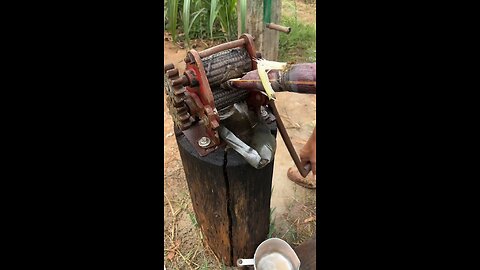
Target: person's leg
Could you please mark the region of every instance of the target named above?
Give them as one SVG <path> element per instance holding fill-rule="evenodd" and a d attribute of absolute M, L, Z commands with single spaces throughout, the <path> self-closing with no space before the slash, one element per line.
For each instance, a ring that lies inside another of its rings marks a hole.
<path fill-rule="evenodd" d="M 300 262 L 300 270 L 312 270 L 316 269 L 316 234 L 314 234 L 311 239 L 306 241 L 294 249 L 294 250 L 299 258 Z"/>

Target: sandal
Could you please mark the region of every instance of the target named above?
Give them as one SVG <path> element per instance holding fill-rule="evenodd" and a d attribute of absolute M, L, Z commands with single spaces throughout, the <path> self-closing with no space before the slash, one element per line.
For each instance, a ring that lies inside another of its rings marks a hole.
<path fill-rule="evenodd" d="M 316 177 L 311 173 L 308 174 L 307 177 L 302 177 L 300 173 L 296 167 L 293 167 L 289 168 L 287 173 L 288 179 L 303 187 L 311 189 L 316 189 Z"/>

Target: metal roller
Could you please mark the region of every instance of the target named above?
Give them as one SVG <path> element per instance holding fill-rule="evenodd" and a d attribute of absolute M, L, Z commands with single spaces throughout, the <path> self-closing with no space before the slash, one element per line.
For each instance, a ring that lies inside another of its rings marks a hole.
<path fill-rule="evenodd" d="M 241 90 L 229 89 L 217 88 L 212 90 L 217 110 L 220 110 L 228 106 L 233 105 L 233 104 L 247 99 L 249 92 L 248 90 Z"/>
<path fill-rule="evenodd" d="M 240 77 L 244 74 L 252 70 L 252 61 L 245 48 L 235 48 L 220 52 L 202 59 L 203 66 L 204 66 L 208 81 L 211 87 L 217 86 L 231 79 Z"/>

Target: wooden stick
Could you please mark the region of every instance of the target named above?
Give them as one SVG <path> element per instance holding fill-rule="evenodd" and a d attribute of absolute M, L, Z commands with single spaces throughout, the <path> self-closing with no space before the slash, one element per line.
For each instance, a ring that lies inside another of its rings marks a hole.
<path fill-rule="evenodd" d="M 289 34 L 291 32 L 291 28 L 289 27 L 287 27 L 279 25 L 273 23 L 269 23 L 265 26 L 270 29 L 275 30 Z"/>

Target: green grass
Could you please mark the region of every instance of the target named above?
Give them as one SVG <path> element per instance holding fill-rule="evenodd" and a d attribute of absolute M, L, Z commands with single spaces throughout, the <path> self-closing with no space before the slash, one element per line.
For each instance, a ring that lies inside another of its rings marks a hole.
<path fill-rule="evenodd" d="M 267 238 L 272 238 L 273 232 L 274 234 L 276 230 L 275 225 L 275 217 L 274 219 L 273 214 L 275 210 L 275 208 L 271 208 L 270 210 L 269 221 L 269 232 Z"/>
<path fill-rule="evenodd" d="M 299 22 L 295 17 L 284 17 L 282 20 L 282 25 L 291 27 L 291 31 L 289 35 L 284 34 L 280 35 L 279 46 L 279 61 L 286 62 L 302 63 L 303 62 L 316 62 L 316 26 Z"/>
<path fill-rule="evenodd" d="M 208 270 L 209 269 L 209 265 L 207 261 L 206 260 L 205 258 L 204 264 L 201 266 L 200 270 Z"/>
<path fill-rule="evenodd" d="M 284 238 L 288 243 L 292 243 L 292 244 L 298 241 L 298 233 L 296 229 L 293 225 L 289 225 L 289 227 L 286 233 L 285 234 Z"/>
<path fill-rule="evenodd" d="M 199 227 L 198 223 L 196 219 L 195 214 L 189 212 L 188 214 L 191 220 L 194 227 L 197 228 Z"/>

